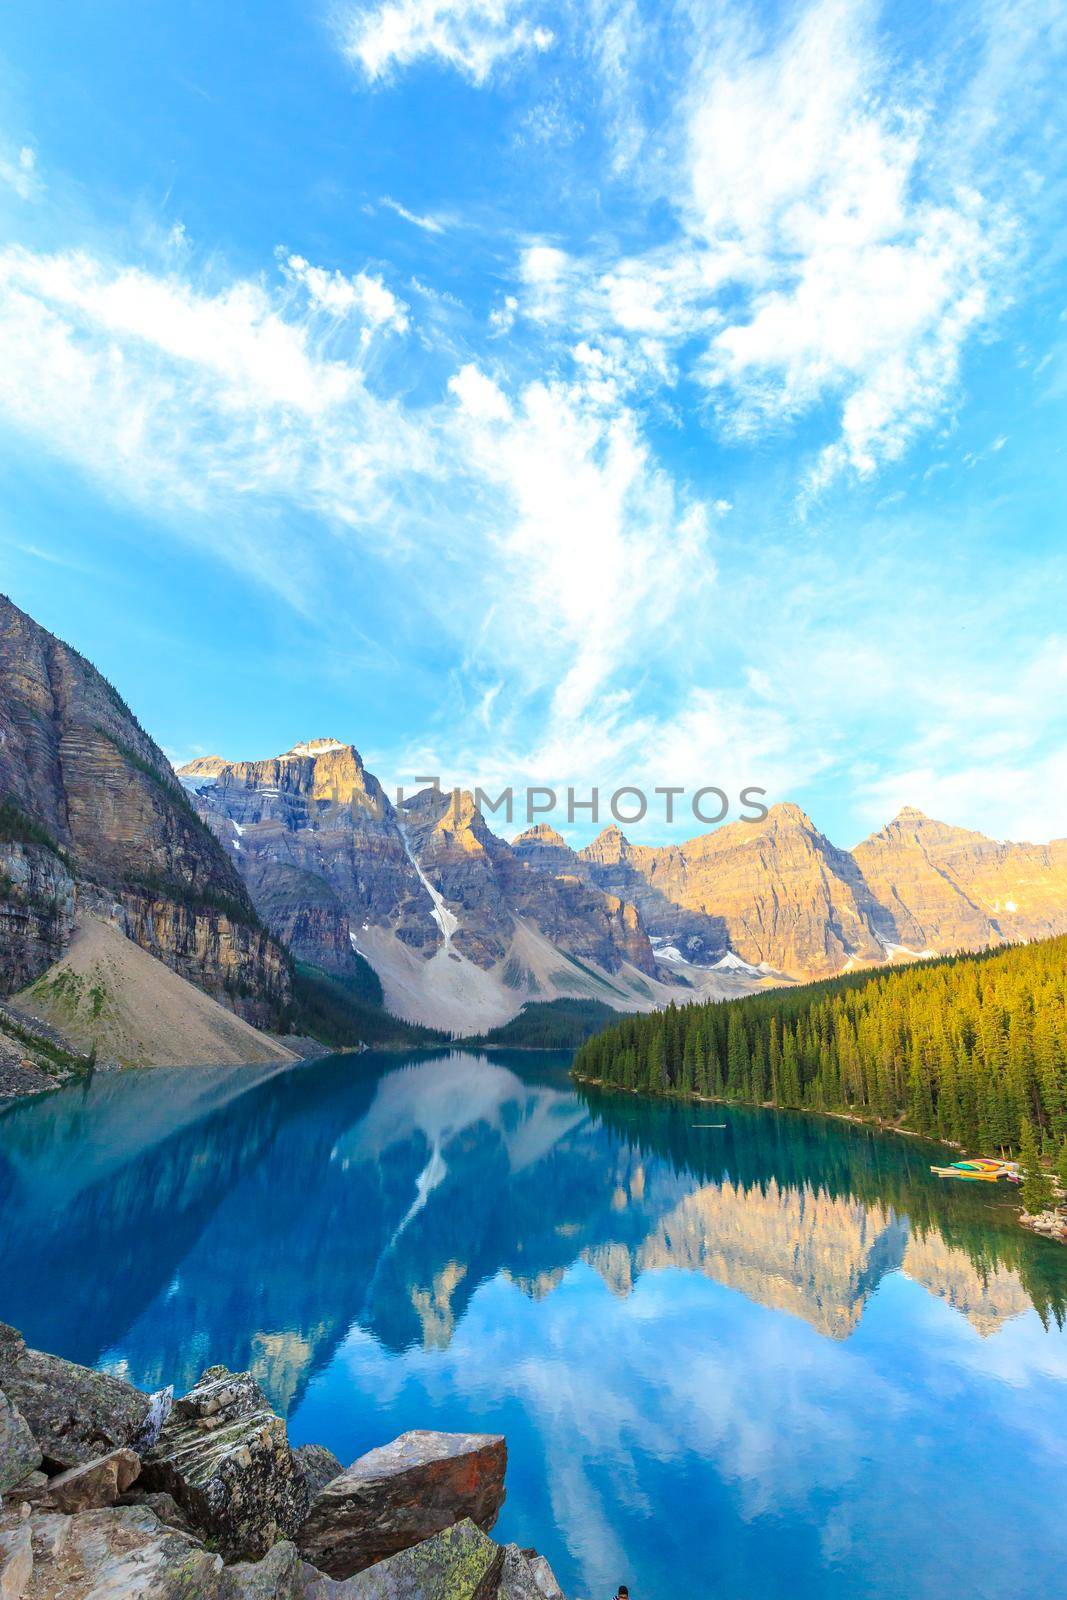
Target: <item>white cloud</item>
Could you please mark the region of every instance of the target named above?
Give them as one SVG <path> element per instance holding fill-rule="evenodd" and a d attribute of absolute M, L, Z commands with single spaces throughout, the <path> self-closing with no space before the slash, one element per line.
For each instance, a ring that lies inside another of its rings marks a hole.
<path fill-rule="evenodd" d="M 0 152 L 0 181 L 9 185 L 22 200 L 31 199 L 40 186 L 35 152 L 31 146 L 22 146 L 13 156 Z"/>
<path fill-rule="evenodd" d="M 441 403 L 420 408 L 385 397 L 366 359 L 367 339 L 406 326 L 407 310 L 377 278 L 324 271 L 298 256 L 282 256 L 280 279 L 207 284 L 185 274 L 116 266 L 77 252 L 46 254 L 13 247 L 0 252 L 0 415 L 51 452 L 265 582 L 307 611 L 329 592 L 345 548 L 261 513 L 272 505 L 310 513 L 342 528 L 374 562 L 406 561 L 405 620 L 448 640 L 474 685 L 506 681 L 510 715 L 548 697 L 550 739 L 562 747 L 587 715 L 607 713 L 617 675 L 632 678 L 680 641 L 714 569 L 707 549 L 708 513 L 657 463 L 608 356 L 593 351 L 571 380 L 547 379 L 512 388 L 469 361 L 454 370 Z"/>
<path fill-rule="evenodd" d="M 475 422 L 483 423 L 508 420 L 511 415 L 510 405 L 498 385 L 472 364 L 467 364 L 449 381 L 449 388 L 459 401 L 464 413 Z"/>
<path fill-rule="evenodd" d="M 433 215 L 421 215 L 413 212 L 395 200 L 387 196 L 382 196 L 381 204 L 409 223 L 426 232 L 433 234 L 441 234 L 445 232 L 446 225 L 443 221 Z"/>
<path fill-rule="evenodd" d="M 319 279 L 289 268 L 289 286 L 270 290 L 262 280 L 240 279 L 212 287 L 174 273 L 159 275 L 139 267 L 116 266 L 79 252 L 37 253 L 14 246 L 0 252 L 0 413 L 51 452 L 69 459 L 106 487 L 161 515 L 213 511 L 228 503 L 285 499 L 346 523 L 377 529 L 377 537 L 398 537 L 395 525 L 383 526 L 384 509 L 407 469 L 432 471 L 432 446 L 399 406 L 371 392 L 363 373 L 368 335 L 404 320 L 403 308 L 374 279 Z M 227 539 L 194 521 L 187 528 L 294 598 L 302 577 L 302 561 L 271 544 L 265 523 L 243 543 L 237 522 L 229 523 Z M 342 355 L 334 300 L 351 298 L 351 352 Z"/>
<path fill-rule="evenodd" d="M 386 0 L 382 5 L 363 5 L 347 13 L 341 30 L 344 53 L 373 83 L 426 58 L 454 68 L 480 86 L 499 63 L 511 57 L 546 51 L 553 43 L 553 33 L 530 19 L 530 0 Z"/>
<path fill-rule="evenodd" d="M 514 676 L 552 684 L 552 722 L 557 736 L 565 739 L 615 673 L 639 674 L 641 649 L 651 658 L 670 646 L 681 612 L 694 604 L 715 570 L 707 550 L 707 512 L 702 503 L 688 499 L 653 458 L 633 412 L 622 402 L 616 385 L 598 376 L 529 383 L 509 406 L 498 386 L 471 365 L 451 383 L 465 418 L 460 436 L 469 463 L 501 496 L 501 512 L 488 518 L 504 591 L 515 597 L 505 620 L 497 616 L 498 642 Z"/>
<path fill-rule="evenodd" d="M 311 265 L 300 255 L 289 255 L 285 261 L 285 270 L 292 280 L 303 285 L 313 306 L 335 317 L 344 317 L 355 314 L 364 320 L 366 338 L 378 330 L 405 332 L 409 326 L 408 307 L 389 290 L 380 278 L 360 272 L 350 277 L 336 270 L 332 271 Z"/>
<path fill-rule="evenodd" d="M 934 109 L 926 81 L 910 77 L 882 40 L 878 8 L 868 0 L 816 0 L 776 21 L 730 2 L 693 10 L 691 64 L 673 100 L 668 90 L 656 158 L 647 162 L 646 180 L 671 196 L 677 237 L 650 250 L 613 257 L 605 246 L 584 258 L 542 243 L 526 249 L 519 260 L 528 315 L 601 340 L 617 334 L 633 345 L 654 337 L 664 351 L 645 376 L 667 378 L 677 363 L 704 386 L 721 430 L 733 439 L 756 437 L 832 407 L 838 427 L 808 472 L 808 489 L 819 489 L 844 471 L 863 477 L 895 458 L 954 398 L 964 346 L 996 307 L 998 276 L 1014 242 L 1005 210 L 969 182 L 965 166 L 947 174 L 942 163 L 945 108 Z M 642 52 L 615 49 L 600 61 L 612 94 L 620 97 L 628 74 L 648 69 Z M 631 100 L 640 101 L 640 78 L 629 82 Z M 631 123 L 625 136 L 630 153 L 638 147 Z"/>
<path fill-rule="evenodd" d="M 489 314 L 489 327 L 495 335 L 502 335 L 508 333 L 514 325 L 518 312 L 518 298 L 513 295 L 506 295 L 502 305 L 494 308 Z"/>

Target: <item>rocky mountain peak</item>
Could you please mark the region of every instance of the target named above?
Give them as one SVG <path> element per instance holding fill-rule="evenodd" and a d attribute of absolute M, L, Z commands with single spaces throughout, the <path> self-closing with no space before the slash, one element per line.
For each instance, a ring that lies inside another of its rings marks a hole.
<path fill-rule="evenodd" d="M 333 738 L 318 738 L 307 741 L 299 742 L 283 755 L 280 759 L 285 759 L 289 757 L 309 757 L 314 759 L 322 755 L 343 750 L 349 750 L 354 748 L 344 742 Z"/>
<path fill-rule="evenodd" d="M 530 827 L 514 839 L 513 846 L 518 846 L 530 843 L 556 847 L 569 848 L 560 833 L 548 823 L 541 823 Z"/>
<path fill-rule="evenodd" d="M 178 777 L 196 777 L 215 778 L 225 768 L 230 765 L 229 759 L 216 755 L 208 755 L 196 757 L 176 769 Z"/>
<path fill-rule="evenodd" d="M 631 850 L 630 842 L 621 829 L 615 823 L 603 828 L 592 842 L 579 853 L 582 859 L 604 865 L 613 865 L 627 858 Z"/>
<path fill-rule="evenodd" d="M 819 832 L 809 815 L 797 803 L 787 801 L 774 804 L 769 809 L 765 825 L 781 829 L 788 828 L 796 828 L 815 833 Z M 745 823 L 744 827 L 756 827 L 751 823 Z"/>
<path fill-rule="evenodd" d="M 441 841 L 447 840 L 467 853 L 482 851 L 490 842 L 499 843 L 489 828 L 471 792 L 466 790 L 440 790 L 429 788 L 419 792 L 403 803 L 402 816 L 412 827 L 420 841 L 419 850 L 430 845 L 429 832 L 437 835 L 437 848 L 441 848 Z"/>
<path fill-rule="evenodd" d="M 897 824 L 907 823 L 920 824 L 928 823 L 933 819 L 916 807 L 909 805 L 905 805 L 898 812 L 892 821 Z"/>

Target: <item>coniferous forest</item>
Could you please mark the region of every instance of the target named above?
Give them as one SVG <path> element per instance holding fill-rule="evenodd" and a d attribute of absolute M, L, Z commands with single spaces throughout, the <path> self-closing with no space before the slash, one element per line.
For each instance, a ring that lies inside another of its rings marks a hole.
<path fill-rule="evenodd" d="M 1067 1144 L 1067 936 L 1032 944 L 843 977 L 725 1002 L 674 1006 L 657 1013 L 628 1016 L 586 1042 L 576 1054 L 574 1077 L 649 1094 L 697 1095 L 729 1101 L 839 1112 L 888 1121 L 979 1151 L 1017 1151 L 1029 1142 L 1058 1155 Z"/>

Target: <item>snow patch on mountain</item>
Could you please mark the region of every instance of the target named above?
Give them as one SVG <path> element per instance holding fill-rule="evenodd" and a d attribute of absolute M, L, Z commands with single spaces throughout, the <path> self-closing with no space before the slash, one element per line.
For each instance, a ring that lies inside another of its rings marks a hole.
<path fill-rule="evenodd" d="M 443 898 L 424 872 L 418 860 L 405 830 L 398 816 L 397 827 L 407 855 L 432 902 L 432 914 L 440 929 L 444 940 L 444 949 L 447 953 L 451 948 L 452 937 L 459 927 L 458 919 L 447 906 Z"/>
<path fill-rule="evenodd" d="M 296 744 L 287 754 L 297 756 L 316 757 L 323 754 L 348 748 L 343 742 L 330 739 L 317 739 Z"/>
<path fill-rule="evenodd" d="M 732 951 L 728 950 L 718 961 L 712 964 L 715 969 L 742 972 L 757 977 L 762 976 L 768 969 L 765 963 L 755 967 Z"/>
<path fill-rule="evenodd" d="M 885 951 L 887 959 L 891 961 L 896 956 L 900 956 L 910 960 L 937 958 L 938 952 L 930 948 L 919 951 L 905 945 L 893 943 L 881 938 L 879 940 Z"/>

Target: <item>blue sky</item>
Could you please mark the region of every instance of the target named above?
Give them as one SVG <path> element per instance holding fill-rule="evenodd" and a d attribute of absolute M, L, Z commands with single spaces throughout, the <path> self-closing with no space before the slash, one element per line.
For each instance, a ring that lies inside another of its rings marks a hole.
<path fill-rule="evenodd" d="M 3 588 L 102 667 L 175 761 L 208 751 L 257 757 L 321 734 L 352 740 L 387 781 L 432 771 L 465 784 L 764 786 L 773 799 L 796 799 L 837 842 L 850 845 L 906 803 L 1003 837 L 1067 834 L 1066 277 L 1064 266 L 1064 7 L 1043 0 L 885 7 L 849 0 L 787 6 L 689 0 L 341 0 L 337 5 L 41 0 L 0 17 L 0 554 Z"/>

